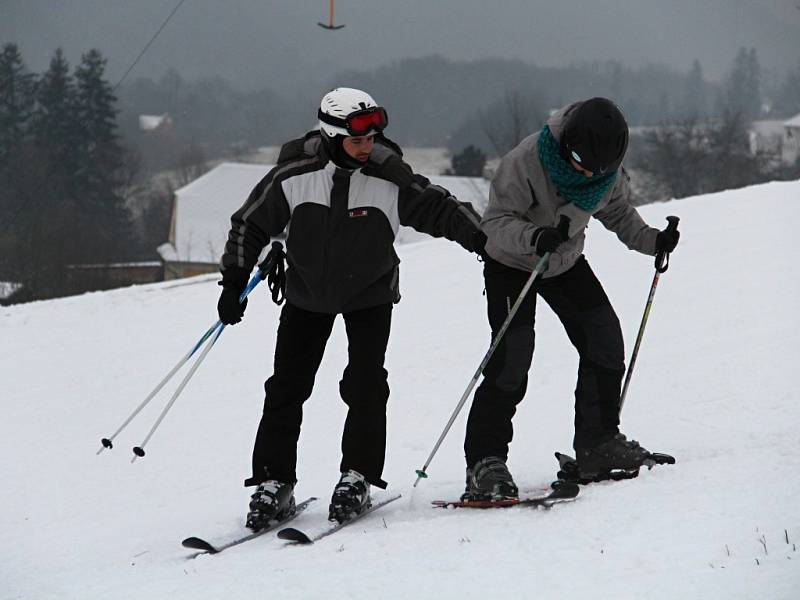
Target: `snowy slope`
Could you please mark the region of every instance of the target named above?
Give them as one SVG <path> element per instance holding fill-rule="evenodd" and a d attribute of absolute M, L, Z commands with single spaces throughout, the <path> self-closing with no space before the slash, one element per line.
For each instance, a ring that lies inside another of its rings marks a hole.
<path fill-rule="evenodd" d="M 648 222 L 662 227 L 668 214 L 681 216 L 682 240 L 660 284 L 622 420 L 624 431 L 651 449 L 674 453 L 679 464 L 647 472 L 635 480 L 585 488 L 576 502 L 545 511 L 514 509 L 486 512 L 442 511 L 428 507 L 432 499 L 457 496 L 463 488 L 463 413 L 429 469 L 430 478 L 413 491 L 414 469 L 421 466 L 489 343 L 479 264 L 455 245 L 436 240 L 401 247 L 403 300 L 395 312 L 388 362 L 392 390 L 386 479 L 404 498 L 353 527 L 308 548 L 287 547 L 271 535 L 216 556 L 191 559 L 179 541 L 188 534 L 217 539 L 241 530 L 249 492 L 242 485 L 262 403 L 262 385 L 271 365 L 278 311 L 261 288 L 254 293 L 243 324 L 227 330 L 148 446 L 148 456 L 130 465 L 130 448 L 141 442 L 173 388 L 166 389 L 116 441 L 116 449 L 96 456 L 100 438 L 111 434 L 214 319 L 218 287 L 211 276 L 0 309 L 0 393 L 4 413 L 0 430 L 0 599 L 406 598 L 800 598 L 800 510 L 800 403 L 795 384 L 800 319 L 796 310 L 800 276 L 794 233 L 800 217 L 800 182 L 777 183 L 641 208 Z M 542 303 L 537 324 L 537 349 L 527 398 L 517 413 L 510 466 L 521 488 L 532 490 L 550 482 L 555 472 L 554 450 L 570 451 L 576 356 L 552 313 Z M 322 525 L 339 461 L 338 441 L 345 410 L 336 386 L 345 363 L 346 339 L 338 322 L 306 411 L 300 449 L 298 496 L 322 498 L 295 525 L 312 531 Z M 653 272 L 653 259 L 629 251 L 595 221 L 590 227 L 587 254 L 621 317 L 629 350 L 633 344 Z"/>

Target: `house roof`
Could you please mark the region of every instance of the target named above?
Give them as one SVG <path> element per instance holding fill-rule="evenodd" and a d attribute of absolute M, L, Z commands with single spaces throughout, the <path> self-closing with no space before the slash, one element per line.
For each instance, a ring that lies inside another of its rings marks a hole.
<path fill-rule="evenodd" d="M 9 298 L 20 289 L 23 287 L 22 284 L 15 282 L 0 281 L 0 300 L 3 300 Z"/>
<path fill-rule="evenodd" d="M 169 121 L 169 114 L 165 114 L 161 115 L 139 115 L 139 126 L 142 131 L 151 131 L 156 129 L 163 125 L 164 123 Z"/>
<path fill-rule="evenodd" d="M 223 163 L 175 192 L 174 235 L 171 245 L 162 245 L 158 250 L 163 259 L 168 261 L 216 264 L 222 255 L 230 226 L 230 217 L 245 201 L 256 184 L 269 172 L 274 165 L 233 163 Z M 478 212 L 482 213 L 488 202 L 489 182 L 482 178 L 447 176 L 430 176 L 431 182 L 444 187 L 460 200 L 471 202 Z M 396 240 L 402 243 L 423 239 L 424 235 L 402 227 Z"/>
<path fill-rule="evenodd" d="M 795 128 L 800 128 L 800 114 L 795 115 L 795 116 L 784 122 L 784 126 L 786 127 Z"/>

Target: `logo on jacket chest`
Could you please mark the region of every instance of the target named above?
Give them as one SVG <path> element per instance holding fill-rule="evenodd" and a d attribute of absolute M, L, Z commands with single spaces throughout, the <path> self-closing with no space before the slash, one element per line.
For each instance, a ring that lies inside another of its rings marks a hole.
<path fill-rule="evenodd" d="M 364 208 L 358 208 L 356 209 L 352 209 L 348 211 L 348 217 L 355 218 L 364 217 L 368 215 L 368 209 Z"/>

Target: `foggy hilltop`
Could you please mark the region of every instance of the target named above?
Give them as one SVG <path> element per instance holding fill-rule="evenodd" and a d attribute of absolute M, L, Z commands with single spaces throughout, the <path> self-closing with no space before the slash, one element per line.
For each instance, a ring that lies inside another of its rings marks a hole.
<path fill-rule="evenodd" d="M 738 47 L 755 47 L 761 60 L 778 78 L 800 60 L 800 1 L 792 0 L 608 0 L 553 2 L 542 0 L 504 0 L 500 3 L 483 0 L 406 0 L 402 2 L 341 0 L 336 3 L 336 21 L 346 27 L 332 32 L 322 30 L 316 23 L 328 20 L 328 2 L 248 0 L 226 3 L 210 0 L 192 0 L 183 4 L 129 76 L 158 78 L 172 67 L 185 78 L 222 77 L 241 89 L 289 88 L 303 81 L 328 80 L 339 71 L 371 69 L 404 58 L 437 54 L 454 61 L 493 58 L 517 59 L 548 68 L 595 60 L 614 60 L 635 68 L 653 62 L 686 72 L 695 58 L 701 60 L 707 79 L 720 81 Z M 177 0 L 84 0 L 65 2 L 58 0 L 6 0 L 0 3 L 0 41 L 17 43 L 31 70 L 45 69 L 56 47 L 62 47 L 68 60 L 76 63 L 84 51 L 98 47 L 108 59 L 107 72 L 111 82 L 119 79 L 177 4 Z"/>

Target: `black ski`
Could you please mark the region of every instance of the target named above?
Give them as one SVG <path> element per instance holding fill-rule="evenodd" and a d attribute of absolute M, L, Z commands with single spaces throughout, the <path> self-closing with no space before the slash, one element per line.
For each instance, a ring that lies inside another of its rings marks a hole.
<path fill-rule="evenodd" d="M 311 544 L 338 531 L 380 508 L 400 498 L 399 494 L 374 504 L 360 513 L 348 520 L 341 523 L 337 523 L 329 528 L 311 538 L 303 532 L 293 528 L 286 528 L 279 531 L 277 537 L 284 540 L 301 544 Z"/>
<path fill-rule="evenodd" d="M 550 493 L 540 496 L 492 500 L 459 500 L 455 501 L 437 500 L 432 502 L 434 507 L 443 508 L 477 508 L 481 509 L 498 508 L 505 508 L 517 506 L 540 507 L 549 508 L 556 503 L 573 500 L 578 496 L 580 489 L 578 485 L 565 481 L 558 481 L 553 483 L 553 489 Z"/>
<path fill-rule="evenodd" d="M 636 478 L 639 474 L 640 468 L 628 470 L 615 470 L 599 474 L 591 478 L 581 477 L 576 460 L 571 456 L 557 452 L 556 451 L 555 456 L 559 463 L 559 470 L 557 474 L 558 479 L 578 484 L 586 484 L 594 482 L 605 481 L 610 480 L 615 481 Z M 670 464 L 675 464 L 675 458 L 671 455 L 660 453 L 650 453 L 648 458 L 642 464 L 651 470 L 655 465 Z"/>
<path fill-rule="evenodd" d="M 311 497 L 296 506 L 295 512 L 291 515 L 281 520 L 276 521 L 269 526 L 244 536 L 232 540 L 219 546 L 215 546 L 203 539 L 196 537 L 188 537 L 181 542 L 184 547 L 199 550 L 203 553 L 216 554 L 229 548 L 251 540 L 261 536 L 292 520 L 307 508 L 317 498 Z"/>

